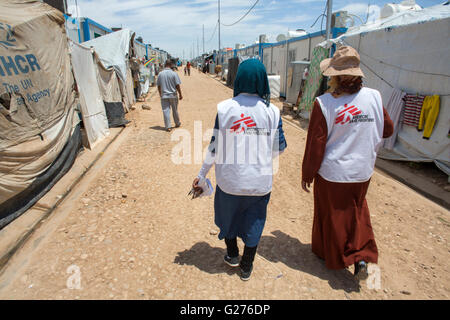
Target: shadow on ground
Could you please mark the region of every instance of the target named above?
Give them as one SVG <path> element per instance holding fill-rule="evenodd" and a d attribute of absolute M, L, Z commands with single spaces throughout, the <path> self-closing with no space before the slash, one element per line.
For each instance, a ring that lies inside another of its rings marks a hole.
<path fill-rule="evenodd" d="M 258 254 L 270 262 L 279 262 L 283 263 L 288 267 L 295 270 L 310 274 L 323 280 L 327 280 L 331 288 L 335 290 L 343 290 L 348 293 L 351 292 L 359 292 L 360 288 L 359 284 L 354 278 L 352 273 L 348 269 L 340 270 L 331 270 L 326 268 L 325 262 L 316 256 L 311 249 L 311 244 L 304 244 L 297 239 L 278 230 L 272 232 L 272 236 L 263 236 L 258 247 Z"/>
<path fill-rule="evenodd" d="M 277 230 L 271 233 L 274 236 L 263 236 L 260 241 L 258 248 L 257 254 L 269 261 L 274 263 L 279 262 L 283 263 L 291 269 L 310 274 L 320 279 L 328 281 L 330 287 L 336 290 L 343 290 L 348 293 L 360 291 L 359 283 L 355 280 L 352 273 L 348 269 L 340 270 L 330 270 L 326 268 L 324 261 L 315 256 L 312 252 L 310 244 L 303 244 L 297 239 Z M 195 244 L 192 248 L 179 252 L 173 263 L 181 265 L 192 265 L 205 272 L 212 274 L 224 273 L 231 275 L 238 272 L 240 268 L 232 268 L 226 265 L 223 261 L 223 256 L 227 253 L 224 248 L 211 247 L 207 242 L 200 242 Z"/>
<path fill-rule="evenodd" d="M 151 126 L 153 127 L 148 127 L 153 130 L 166 131 L 165 127 L 159 126 Z"/>
<path fill-rule="evenodd" d="M 213 274 L 225 273 L 229 275 L 233 275 L 239 271 L 239 268 L 233 268 L 229 266 L 224 263 L 223 258 L 227 251 L 223 248 L 211 247 L 208 243 L 204 242 L 197 243 L 189 249 L 178 253 L 178 255 L 173 262 L 182 265 L 190 265 L 194 266 L 203 271 L 208 273 Z"/>

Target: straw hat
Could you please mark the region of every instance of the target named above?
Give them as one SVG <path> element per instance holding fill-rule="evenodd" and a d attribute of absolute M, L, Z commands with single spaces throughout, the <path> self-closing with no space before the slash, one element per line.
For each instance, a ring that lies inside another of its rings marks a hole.
<path fill-rule="evenodd" d="M 324 76 L 330 76 L 348 75 L 352 76 L 360 76 L 364 77 L 363 73 L 359 66 L 360 64 L 360 57 L 357 51 L 353 48 L 349 46 L 343 46 L 338 48 L 332 58 L 324 59 L 320 64 L 320 69 Z"/>

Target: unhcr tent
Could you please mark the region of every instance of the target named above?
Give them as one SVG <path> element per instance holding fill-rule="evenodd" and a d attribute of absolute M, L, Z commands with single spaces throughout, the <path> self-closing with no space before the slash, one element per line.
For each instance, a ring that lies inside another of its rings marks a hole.
<path fill-rule="evenodd" d="M 28 209 L 35 203 L 70 169 L 81 146 L 79 118 L 75 110 L 75 101 L 74 82 L 62 13 L 46 4 L 37 1 L 23 0 L 1 0 L 0 5 L 0 84 L 0 158 L 0 229 Z"/>
<path fill-rule="evenodd" d="M 366 86 L 378 89 L 381 93 L 383 102 L 391 117 L 396 119 L 395 123 L 397 135 L 392 147 L 385 143 L 385 148 L 380 150 L 379 157 L 383 159 L 423 162 L 434 162 L 441 170 L 450 176 L 450 141 L 449 136 L 450 110 L 450 43 L 449 39 L 450 29 L 450 6 L 448 2 L 443 4 L 416 11 L 403 11 L 373 23 L 351 28 L 341 36 L 319 45 L 328 47 L 332 44 L 349 45 L 358 50 L 361 58 L 361 67 L 365 75 L 364 82 Z M 397 98 L 402 92 L 417 95 L 440 95 L 439 113 L 429 140 L 423 138 L 423 132 L 412 126 L 402 125 L 402 113 L 398 114 L 393 102 L 397 101 L 402 102 Z"/>

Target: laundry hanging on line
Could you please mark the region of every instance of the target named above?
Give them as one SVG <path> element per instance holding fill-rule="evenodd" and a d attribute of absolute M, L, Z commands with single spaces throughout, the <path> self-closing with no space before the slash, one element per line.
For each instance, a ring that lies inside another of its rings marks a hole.
<path fill-rule="evenodd" d="M 412 94 L 406 94 L 404 98 L 405 103 L 404 107 L 403 120 L 404 125 L 412 126 L 416 128 L 418 127 L 423 104 L 425 97 L 424 95 Z"/>
<path fill-rule="evenodd" d="M 427 96 L 424 100 L 421 112 L 418 126 L 418 130 L 421 131 L 423 130 L 423 139 L 429 139 L 431 135 L 439 113 L 440 105 L 440 99 L 439 95 L 434 95 L 432 96 Z"/>

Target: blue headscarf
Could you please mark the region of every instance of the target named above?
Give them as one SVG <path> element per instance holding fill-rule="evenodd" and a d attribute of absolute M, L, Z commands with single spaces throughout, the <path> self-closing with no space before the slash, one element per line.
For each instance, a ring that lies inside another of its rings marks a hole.
<path fill-rule="evenodd" d="M 270 89 L 267 75 L 265 66 L 257 59 L 248 59 L 239 64 L 237 74 L 234 83 L 234 98 L 241 93 L 257 94 L 263 99 L 267 106 L 271 105 L 270 104 Z"/>

